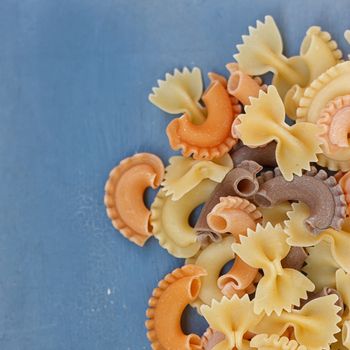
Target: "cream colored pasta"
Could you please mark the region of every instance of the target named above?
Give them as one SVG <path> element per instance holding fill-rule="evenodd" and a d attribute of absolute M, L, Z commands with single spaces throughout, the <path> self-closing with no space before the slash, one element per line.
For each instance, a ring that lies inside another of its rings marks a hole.
<path fill-rule="evenodd" d="M 177 257 L 186 258 L 193 256 L 199 251 L 200 245 L 197 241 L 197 236 L 195 230 L 189 225 L 189 217 L 191 213 L 196 207 L 204 202 L 208 199 L 217 184 L 210 180 L 205 180 L 177 201 L 173 201 L 169 196 L 168 198 L 163 190 L 159 191 L 151 207 L 151 224 L 153 228 L 153 234 L 158 239 L 160 244 L 163 248 L 167 249 L 169 253 Z"/>
<path fill-rule="evenodd" d="M 233 165 L 231 157 L 227 154 L 220 158 L 212 161 L 202 160 L 195 160 L 191 158 L 187 158 L 180 156 L 171 157 L 169 160 L 170 165 L 166 169 L 164 180 L 162 184 L 167 196 L 172 196 L 172 200 L 177 200 L 196 187 L 199 183 L 205 179 L 209 179 L 218 183 L 222 181 L 228 171 L 232 169 Z"/>
<path fill-rule="evenodd" d="M 304 345 L 299 345 L 297 341 L 292 339 L 292 340 L 285 336 L 281 337 L 275 334 L 271 335 L 265 334 L 257 334 L 250 342 L 250 346 L 259 350 L 308 350 Z"/>
<path fill-rule="evenodd" d="M 284 221 L 288 219 L 287 212 L 291 210 L 291 204 L 288 202 L 285 202 L 278 204 L 271 207 L 265 207 L 267 208 L 259 207 L 258 209 L 262 214 L 262 225 L 264 226 L 268 223 L 270 222 L 273 226 L 280 224 L 283 228 L 284 224 Z"/>
<path fill-rule="evenodd" d="M 300 272 L 296 270 L 282 267 L 281 260 L 288 255 L 290 248 L 286 241 L 287 237 L 280 225 L 274 227 L 269 223 L 264 228 L 258 224 L 256 231 L 248 230 L 247 236 L 241 236 L 241 242 L 233 244 L 233 251 L 244 261 L 249 265 L 263 270 L 264 275 L 259 282 L 256 291 L 254 302 L 254 310 L 257 314 L 263 311 L 269 315 L 273 312 L 280 315 L 283 310 L 291 311 L 293 305 L 300 306 L 300 299 L 306 299 L 308 291 L 314 291 L 314 284 L 305 276 Z"/>
<path fill-rule="evenodd" d="M 211 328 L 224 334 L 225 335 L 225 339 L 216 345 L 213 350 L 227 350 L 235 348 L 239 350 L 248 349 L 249 347 L 249 341 L 243 338 L 244 334 L 253 329 L 259 322 L 263 318 L 263 314 L 257 315 L 254 311 L 253 301 L 249 300 L 248 294 L 240 299 L 236 294 L 230 299 L 223 297 L 220 302 L 214 300 L 210 306 L 202 306 L 201 311 Z"/>

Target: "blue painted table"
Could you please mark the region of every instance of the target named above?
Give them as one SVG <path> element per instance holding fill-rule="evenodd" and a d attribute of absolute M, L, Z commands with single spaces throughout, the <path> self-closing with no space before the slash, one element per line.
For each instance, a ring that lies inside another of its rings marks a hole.
<path fill-rule="evenodd" d="M 150 348 L 145 335 L 144 314 L 149 296 L 159 279 L 183 262 L 170 256 L 153 239 L 142 249 L 130 243 L 113 229 L 106 215 L 103 203 L 104 185 L 109 170 L 123 158 L 139 151 L 149 151 L 159 154 L 165 162 L 171 154 L 164 131 L 169 119 L 147 101 L 147 97 L 156 80 L 175 67 L 199 65 L 204 71 L 225 72 L 224 64 L 230 61 L 242 34 L 247 33 L 247 27 L 268 13 L 274 16 L 283 34 L 287 54 L 296 54 L 305 31 L 310 25 L 318 24 L 332 33 L 347 54 L 350 50 L 343 38 L 343 31 L 350 26 L 350 0 L 238 1 L 177 0 L 0 0 L 0 164 L 0 350 L 86 350 L 99 349 L 137 350 Z M 201 332 L 206 324 L 193 314 L 186 314 L 184 322 L 187 329 Z M 195 319 L 192 326 L 188 326 L 191 319 Z"/>

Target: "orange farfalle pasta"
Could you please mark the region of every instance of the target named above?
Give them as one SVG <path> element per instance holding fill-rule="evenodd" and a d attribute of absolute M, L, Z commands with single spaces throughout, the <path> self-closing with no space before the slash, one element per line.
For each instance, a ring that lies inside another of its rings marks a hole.
<path fill-rule="evenodd" d="M 146 313 L 146 317 L 150 319 L 146 321 L 147 336 L 151 343 L 154 350 L 177 350 L 181 349 L 188 350 L 202 350 L 201 339 L 198 335 L 192 334 L 187 335 L 182 332 L 181 325 L 181 317 L 185 307 L 198 297 L 201 286 L 200 277 L 206 275 L 206 271 L 199 266 L 191 265 L 186 265 L 181 268 L 176 269 L 171 273 L 166 275 L 164 279 L 160 281 L 157 288 L 155 288 L 149 301 L 149 307 Z"/>
<path fill-rule="evenodd" d="M 234 119 L 238 114 L 239 107 L 236 112 L 232 106 L 230 98 L 224 86 L 218 81 L 214 81 L 209 87 L 202 97 L 203 100 L 208 110 L 208 114 L 207 118 L 202 124 L 198 125 L 191 122 L 189 117 L 186 113 L 181 117 L 170 122 L 167 128 L 167 133 L 171 147 L 175 150 L 182 149 L 182 154 L 185 156 L 193 155 L 193 159 L 204 159 L 209 160 L 222 156 L 230 150 L 236 142 L 230 132 L 231 126 Z"/>
<path fill-rule="evenodd" d="M 207 216 L 207 221 L 210 228 L 214 231 L 220 233 L 231 233 L 238 242 L 240 240 L 238 236 L 247 234 L 247 229 L 255 229 L 257 223 L 261 218 L 261 213 L 256 209 L 255 205 L 251 203 L 247 200 L 242 198 L 229 196 L 220 198 L 220 203 L 217 204 Z M 238 257 L 236 257 L 233 265 L 230 271 L 223 275 L 218 280 L 218 286 L 227 297 L 231 297 L 233 293 L 241 294 L 243 290 L 249 293 L 254 292 L 255 288 L 252 284 L 255 279 L 258 272 L 258 269 L 252 267 L 247 264 Z"/>
<path fill-rule="evenodd" d="M 139 246 L 143 246 L 146 241 L 152 234 L 149 223 L 150 216 L 150 212 L 144 203 L 143 195 L 146 188 L 151 186 L 154 190 L 159 186 L 164 176 L 164 167 L 160 158 L 153 154 L 149 153 L 138 153 L 131 157 L 122 160 L 119 165 L 110 172 L 109 178 L 105 186 L 105 195 L 104 200 L 108 216 L 112 220 L 113 226 L 121 232 L 123 236 Z"/>

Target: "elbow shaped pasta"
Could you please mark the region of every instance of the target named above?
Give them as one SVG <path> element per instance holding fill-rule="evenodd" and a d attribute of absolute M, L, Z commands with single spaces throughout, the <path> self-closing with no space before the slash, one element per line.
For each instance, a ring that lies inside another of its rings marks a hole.
<path fill-rule="evenodd" d="M 250 346 L 259 350 L 308 350 L 304 345 L 299 345 L 297 341 L 291 340 L 287 337 L 283 336 L 281 337 L 275 334 L 271 335 L 265 334 L 259 334 L 255 336 L 250 342 Z"/>
<path fill-rule="evenodd" d="M 147 208 L 144 203 L 143 197 L 145 189 L 150 186 L 155 190 L 160 184 L 164 175 L 164 167 L 161 160 L 155 155 L 148 153 L 140 153 L 121 161 L 119 165 L 110 172 L 109 178 L 105 186 L 105 195 L 104 200 L 108 215 L 112 222 L 114 227 L 121 232 L 123 236 L 139 246 L 143 246 L 147 239 L 152 235 L 149 224 L 150 212 Z"/>
<path fill-rule="evenodd" d="M 303 247 L 309 247 L 317 244 L 323 241 L 325 241 L 330 244 L 330 247 L 333 258 L 339 266 L 341 266 L 345 271 L 350 272 L 350 259 L 348 246 L 350 234 L 350 218 L 345 219 L 341 230 L 338 231 L 331 228 L 322 231 L 319 235 L 315 235 L 309 232 L 305 226 L 304 223 L 309 214 L 309 210 L 308 206 L 302 203 L 293 203 L 292 206 L 293 210 L 287 213 L 289 219 L 285 223 L 286 226 L 285 231 L 289 237 L 287 239 L 288 245 Z"/>
<path fill-rule="evenodd" d="M 171 197 L 167 197 L 163 189 L 159 191 L 151 207 L 151 224 L 153 228 L 153 234 L 159 241 L 160 245 L 164 248 L 171 254 L 176 257 L 183 258 L 188 258 L 193 256 L 200 250 L 200 245 L 197 241 L 197 235 L 195 230 L 190 226 L 189 221 L 190 215 L 195 208 L 207 200 L 210 196 L 215 187 L 215 182 L 209 180 L 205 180 L 177 201 L 173 201 Z"/>
<path fill-rule="evenodd" d="M 228 172 L 233 168 L 233 163 L 231 157 L 226 154 L 221 158 L 211 161 L 201 160 L 201 161 L 179 156 L 170 157 L 170 164 L 166 169 L 166 171 L 162 185 L 167 196 L 172 196 L 172 200 L 177 200 L 197 186 L 202 180 L 209 179 L 217 183 L 220 183 Z"/>
<path fill-rule="evenodd" d="M 244 334 L 253 329 L 260 321 L 263 317 L 263 314 L 258 315 L 254 313 L 253 306 L 253 302 L 249 298 L 247 294 L 240 299 L 236 294 L 230 299 L 223 297 L 220 302 L 214 300 L 210 306 L 201 306 L 201 312 L 211 327 L 225 335 L 225 339 L 216 345 L 214 349 L 217 350 L 226 350 L 236 348 L 240 350 L 249 348 L 249 341 L 244 338 Z"/>
<path fill-rule="evenodd" d="M 306 273 L 307 277 L 315 284 L 315 290 L 316 292 L 321 290 L 325 287 L 335 288 L 336 285 L 335 280 L 335 273 L 340 267 L 335 261 L 331 253 L 329 243 L 322 241 L 313 247 L 307 248 L 308 254 L 309 254 L 305 261 L 306 265 L 301 270 Z"/>
<path fill-rule="evenodd" d="M 313 350 L 329 349 L 329 344 L 336 341 L 334 335 L 340 331 L 337 325 L 341 319 L 337 314 L 341 308 L 335 304 L 338 299 L 337 295 L 334 294 L 322 297 L 313 300 L 304 305 L 300 310 L 294 309 L 289 312 L 284 312 L 279 316 L 273 313 L 270 316 L 266 315 L 253 330 L 258 334 L 262 333 L 282 335 L 286 331 L 288 327 L 294 328 L 294 335 L 295 339 L 299 344 L 304 346 L 308 349 Z"/>
<path fill-rule="evenodd" d="M 159 87 L 152 88 L 153 93 L 149 95 L 149 101 L 165 112 L 172 114 L 186 113 L 192 122 L 199 124 L 204 122 L 206 118 L 206 111 L 199 102 L 203 91 L 203 83 L 200 69 L 196 67 L 192 69 L 192 71 L 185 67 L 182 72 L 177 69 L 175 69 L 173 74 L 166 73 L 165 80 L 158 80 Z"/>
<path fill-rule="evenodd" d="M 225 264 L 234 259 L 234 254 L 231 247 L 235 240 L 232 236 L 228 236 L 218 243 L 212 243 L 202 250 L 199 253 L 195 258 L 189 259 L 186 262 L 199 266 L 207 271 L 207 275 L 201 278 L 201 282 L 202 287 L 198 295 L 198 299 L 194 303 L 195 305 L 210 304 L 212 300 L 220 300 L 223 296 L 220 289 L 218 288 L 217 283 L 221 271 Z"/>
<path fill-rule="evenodd" d="M 293 174 L 301 176 L 303 169 L 310 170 L 310 162 L 318 161 L 316 154 L 321 152 L 319 135 L 321 131 L 320 127 L 314 124 L 306 122 L 300 123 L 290 126 L 284 122 L 285 115 L 285 111 L 283 103 L 274 86 L 269 86 L 267 92 L 260 91 L 258 98 L 251 98 L 251 105 L 245 107 L 245 113 L 238 116 L 233 126 L 233 133 L 239 137 L 246 146 L 253 147 L 258 147 L 273 141 L 277 141 L 276 152 L 276 161 L 284 178 L 290 182 L 293 178 Z"/>
<path fill-rule="evenodd" d="M 154 350 L 177 350 L 181 349 L 192 350 L 201 350 L 201 339 L 198 335 L 192 334 L 187 335 L 182 332 L 181 325 L 181 316 L 186 306 L 192 302 L 197 296 L 201 287 L 200 277 L 206 274 L 205 270 L 198 266 L 186 265 L 181 268 L 176 269 L 170 274 L 166 275 L 164 279 L 160 281 L 157 288 L 155 288 L 149 301 L 149 307 L 146 313 L 146 317 L 150 319 L 146 321 L 147 336 L 151 343 Z"/>
<path fill-rule="evenodd" d="M 204 159 L 209 160 L 220 157 L 226 153 L 232 148 L 236 141 L 232 136 L 230 131 L 232 123 L 234 119 L 240 111 L 240 107 L 237 106 L 237 112 L 233 109 L 230 98 L 225 88 L 219 81 L 216 81 L 209 86 L 202 98 L 208 110 L 207 119 L 202 124 L 197 125 L 191 122 L 187 114 L 170 122 L 166 130 L 171 146 L 174 150 L 182 149 L 182 154 L 186 157 L 193 155 L 193 159 Z"/>
<path fill-rule="evenodd" d="M 256 231 L 248 230 L 248 236 L 241 236 L 241 240 L 240 244 L 236 243 L 231 246 L 233 250 L 244 262 L 253 267 L 263 269 L 264 275 L 259 282 L 256 290 L 254 302 L 254 311 L 257 313 L 264 312 L 269 315 L 274 312 L 279 316 L 283 310 L 291 311 L 293 305 L 300 306 L 300 299 L 307 299 L 307 292 L 314 290 L 314 284 L 300 272 L 296 270 L 282 267 L 281 261 L 288 255 L 290 248 L 286 241 L 287 237 L 281 226 L 273 227 L 270 223 L 264 228 L 258 224 Z"/>

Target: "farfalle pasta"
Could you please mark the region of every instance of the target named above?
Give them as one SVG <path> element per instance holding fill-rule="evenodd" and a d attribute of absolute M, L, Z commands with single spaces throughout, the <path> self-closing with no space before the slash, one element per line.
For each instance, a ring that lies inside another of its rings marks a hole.
<path fill-rule="evenodd" d="M 282 174 L 286 180 L 291 181 L 294 174 L 301 176 L 303 168 L 309 170 L 311 162 L 317 161 L 317 154 L 321 152 L 320 146 L 321 142 L 319 138 L 320 131 L 320 127 L 314 124 L 306 122 L 300 123 L 290 126 L 284 122 L 285 112 L 283 102 L 274 86 L 269 86 L 267 92 L 260 91 L 258 98 L 251 99 L 251 105 L 245 107 L 245 113 L 238 116 L 238 122 L 233 124 L 233 134 L 239 137 L 246 146 L 253 147 L 257 147 L 273 141 L 277 141 L 276 152 L 276 161 Z"/>
<path fill-rule="evenodd" d="M 166 172 L 162 183 L 163 189 L 166 193 L 167 196 L 172 196 L 172 200 L 177 200 L 196 187 L 199 183 L 205 179 L 209 179 L 218 183 L 220 183 L 228 172 L 232 169 L 233 165 L 232 158 L 228 155 L 224 155 L 223 157 L 212 161 L 200 160 L 196 160 L 179 156 L 174 156 L 169 159 L 169 166 L 166 167 Z"/>
<path fill-rule="evenodd" d="M 259 334 L 264 333 L 281 335 L 291 326 L 294 330 L 294 336 L 296 340 L 300 345 L 304 345 L 308 349 L 314 350 L 329 349 L 329 344 L 336 342 L 335 334 L 339 332 L 338 322 L 342 319 L 338 315 L 340 308 L 336 303 L 338 298 L 335 294 L 315 299 L 309 302 L 300 310 L 294 309 L 289 312 L 283 312 L 279 316 L 273 313 L 269 315 L 264 316 L 257 326 L 253 330 Z"/>
<path fill-rule="evenodd" d="M 317 235 L 310 233 L 306 228 L 304 224 L 305 219 L 309 216 L 309 209 L 304 203 L 294 203 L 292 206 L 293 210 L 287 213 L 289 219 L 285 223 L 286 226 L 285 231 L 289 237 L 287 239 L 288 244 L 301 247 L 308 247 L 313 246 L 324 240 L 329 243 L 333 258 L 345 271 L 350 272 L 350 257 L 348 247 L 350 232 L 350 218 L 346 219 L 342 226 L 342 229 L 336 230 L 329 228 Z"/>
<path fill-rule="evenodd" d="M 176 257 L 185 258 L 194 256 L 200 250 L 200 245 L 197 241 L 197 235 L 195 230 L 190 226 L 189 221 L 190 215 L 195 208 L 207 200 L 215 187 L 215 183 L 210 180 L 205 180 L 177 201 L 174 201 L 161 189 L 158 193 L 151 207 L 151 217 L 150 222 L 152 226 L 153 235 L 158 239 L 161 246 L 168 250 L 168 252 Z"/>
<path fill-rule="evenodd" d="M 257 315 L 254 311 L 253 303 L 246 294 L 242 299 L 235 295 L 230 299 L 223 297 L 220 302 L 214 300 L 210 306 L 201 306 L 201 312 L 211 327 L 225 335 L 225 339 L 217 344 L 214 349 L 217 350 L 226 350 L 236 348 L 239 350 L 249 348 L 249 341 L 244 338 L 244 334 L 253 329 L 259 322 L 263 318 L 263 314 Z"/>
<path fill-rule="evenodd" d="M 259 283 L 256 289 L 254 304 L 254 312 L 259 313 L 264 312 L 269 315 L 274 312 L 279 316 L 283 310 L 291 311 L 293 305 L 299 306 L 301 299 L 307 299 L 307 292 L 314 290 L 314 284 L 300 272 L 296 270 L 288 268 L 284 269 L 281 264 L 282 259 L 287 256 L 290 248 L 286 241 L 287 237 L 281 226 L 273 226 L 269 223 L 264 227 L 258 225 L 256 231 L 248 230 L 247 237 L 241 236 L 241 242 L 232 245 L 233 251 L 244 261 L 251 266 L 263 270 L 264 274 Z"/>
<path fill-rule="evenodd" d="M 140 246 L 144 245 L 148 238 L 152 236 L 149 223 L 150 216 L 150 212 L 144 204 L 143 195 L 147 187 L 158 188 L 164 176 L 164 167 L 160 158 L 153 154 L 147 153 L 138 153 L 131 157 L 122 160 L 119 165 L 110 172 L 109 178 L 105 186 L 105 194 L 104 201 L 107 211 L 108 216 L 112 221 L 113 225 L 121 234 L 132 242 Z"/>

